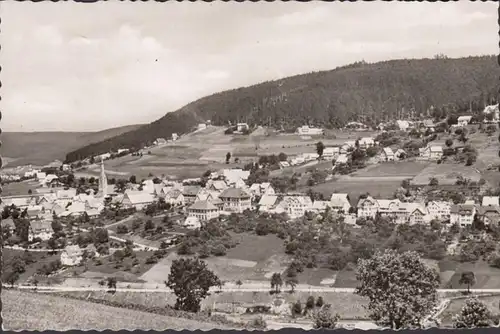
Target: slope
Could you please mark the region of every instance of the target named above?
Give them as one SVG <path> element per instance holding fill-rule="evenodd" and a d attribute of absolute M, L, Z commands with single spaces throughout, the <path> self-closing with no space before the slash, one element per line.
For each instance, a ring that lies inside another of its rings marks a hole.
<path fill-rule="evenodd" d="M 473 110 L 479 110 L 486 104 L 497 98 L 499 70 L 495 56 L 483 56 L 454 59 L 429 59 L 395 60 L 371 64 L 361 62 L 327 71 L 309 73 L 214 94 L 191 103 L 175 112 L 166 114 L 163 118 L 136 130 L 71 152 L 67 155 L 67 161 L 73 161 L 94 154 L 106 152 L 124 145 L 137 148 L 151 142 L 158 137 L 168 137 L 173 132 L 182 133 L 189 132 L 200 120 L 211 120 L 213 125 L 225 125 L 231 122 L 245 121 L 252 125 L 258 124 L 280 126 L 286 129 L 291 129 L 306 123 L 328 127 L 340 126 L 349 121 L 363 121 L 374 125 L 381 121 L 397 117 L 403 111 L 414 110 L 416 114 L 427 113 L 431 105 L 447 112 L 464 112 L 472 105 Z"/>
<path fill-rule="evenodd" d="M 2 299 L 2 311 L 3 327 L 7 330 L 36 330 L 40 331 L 47 330 L 63 331 L 72 329 L 85 330 L 133 330 L 137 329 L 144 330 L 164 330 L 168 329 L 181 330 L 209 330 L 215 327 L 222 328 L 223 326 L 149 313 L 88 302 L 43 294 L 2 289 L 1 295 Z"/>
<path fill-rule="evenodd" d="M 89 144 L 105 140 L 135 130 L 143 125 L 130 125 L 121 127 L 109 129 L 97 132 L 6 132 L 2 134 L 2 156 L 7 157 L 14 160 L 7 165 L 14 166 L 28 164 L 43 165 L 51 162 L 57 159 L 63 161 L 67 152 Z"/>

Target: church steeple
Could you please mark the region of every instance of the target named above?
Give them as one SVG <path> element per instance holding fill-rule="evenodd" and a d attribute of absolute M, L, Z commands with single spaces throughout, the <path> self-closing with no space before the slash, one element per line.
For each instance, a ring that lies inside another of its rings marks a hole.
<path fill-rule="evenodd" d="M 105 198 L 107 197 L 107 186 L 108 186 L 107 182 L 107 178 L 105 172 L 103 160 L 104 161 L 101 157 L 101 169 L 99 181 L 99 196 Z"/>

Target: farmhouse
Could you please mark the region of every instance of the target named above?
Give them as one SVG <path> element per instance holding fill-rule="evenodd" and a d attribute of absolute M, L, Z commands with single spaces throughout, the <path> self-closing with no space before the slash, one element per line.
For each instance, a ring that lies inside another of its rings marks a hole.
<path fill-rule="evenodd" d="M 198 193 L 201 189 L 201 187 L 197 186 L 185 186 L 182 192 L 182 196 L 183 194 L 185 204 L 190 204 L 194 203 L 198 194 Z"/>
<path fill-rule="evenodd" d="M 318 213 L 323 212 L 330 206 L 330 202 L 328 201 L 324 201 L 316 200 L 318 201 L 314 201 L 310 210 L 313 212 Z"/>
<path fill-rule="evenodd" d="M 338 147 L 328 147 L 324 149 L 322 157 L 323 158 L 327 160 L 331 160 L 337 157 L 340 153 L 340 148 Z"/>
<path fill-rule="evenodd" d="M 166 193 L 164 197 L 165 203 L 169 203 L 171 205 L 176 206 L 180 206 L 184 204 L 185 202 L 184 196 L 182 192 L 180 190 L 176 189 L 172 189 Z"/>
<path fill-rule="evenodd" d="M 172 133 L 172 137 L 171 135 L 172 141 L 176 141 L 178 138 L 178 134 L 176 133 Z"/>
<path fill-rule="evenodd" d="M 358 213 L 358 217 L 367 218 L 375 218 L 376 215 L 378 211 L 378 202 L 373 197 L 369 196 L 365 197 L 367 198 L 360 198 L 357 205 Z"/>
<path fill-rule="evenodd" d="M 278 201 L 278 196 L 273 194 L 264 194 L 260 199 L 258 205 L 259 211 L 266 212 L 268 212 L 272 210 L 276 205 Z"/>
<path fill-rule="evenodd" d="M 498 206 L 500 205 L 499 200 L 499 196 L 484 196 L 482 200 L 482 206 Z"/>
<path fill-rule="evenodd" d="M 260 184 L 258 183 L 253 183 L 249 190 L 253 196 L 261 196 L 265 194 L 272 195 L 276 194 L 275 193 L 274 189 L 269 182 L 265 182 Z"/>
<path fill-rule="evenodd" d="M 443 155 L 443 151 L 442 146 L 438 145 L 430 145 L 422 149 L 421 147 L 419 150 L 419 156 L 421 160 L 439 160 L 441 159 Z"/>
<path fill-rule="evenodd" d="M 487 226 L 489 225 L 494 226 L 498 226 L 498 225 L 500 221 L 500 208 L 497 204 L 496 206 L 484 206 L 478 207 L 477 211 L 477 215 L 480 220 Z"/>
<path fill-rule="evenodd" d="M 61 256 L 60 260 L 62 265 L 65 266 L 75 266 L 81 263 L 83 259 L 83 249 L 82 249 L 77 245 L 68 245 L 61 254 Z"/>
<path fill-rule="evenodd" d="M 285 168 L 290 167 L 290 163 L 286 161 L 281 161 L 279 162 L 280 166 L 281 169 Z"/>
<path fill-rule="evenodd" d="M 39 238 L 42 240 L 48 240 L 52 237 L 53 233 L 53 230 L 50 222 L 46 221 L 31 221 L 30 224 L 28 237 L 28 241 L 32 242 L 35 238 Z"/>
<path fill-rule="evenodd" d="M 219 197 L 219 198 L 223 203 L 223 207 L 224 211 L 241 213 L 248 209 L 251 209 L 251 202 L 250 195 L 243 190 L 239 188 L 232 187 L 223 191 Z"/>
<path fill-rule="evenodd" d="M 458 126 L 466 126 L 471 122 L 472 116 L 461 116 L 457 118 Z"/>
<path fill-rule="evenodd" d="M 334 211 L 339 212 L 348 213 L 351 207 L 348 194 L 344 193 L 334 193 L 333 195 L 332 193 L 330 200 L 329 205 Z"/>
<path fill-rule="evenodd" d="M 209 180 L 207 183 L 206 188 L 210 191 L 218 191 L 220 192 L 224 190 L 229 187 L 228 186 L 224 180 Z"/>
<path fill-rule="evenodd" d="M 476 213 L 476 206 L 472 204 L 461 204 L 457 205 L 453 205 L 450 210 L 450 222 L 452 225 L 457 224 L 463 227 L 472 225 L 473 220 Z"/>
<path fill-rule="evenodd" d="M 287 213 L 289 217 L 293 219 L 304 216 L 305 212 L 312 209 L 313 203 L 309 196 L 284 196 L 283 200 L 278 204 L 277 208 L 278 212 L 282 210 Z"/>
<path fill-rule="evenodd" d="M 297 128 L 297 129 L 296 133 L 300 135 L 322 135 L 324 134 L 324 130 L 320 128 L 309 127 L 308 125 L 304 125 L 304 126 Z"/>
<path fill-rule="evenodd" d="M 249 129 L 249 127 L 247 123 L 237 123 L 237 132 L 241 132 L 248 131 Z"/>
<path fill-rule="evenodd" d="M 344 164 L 348 163 L 348 158 L 347 154 L 342 154 L 336 159 L 335 164 L 335 165 Z"/>
<path fill-rule="evenodd" d="M 204 123 L 199 123 L 197 127 L 197 130 L 203 130 L 207 128 L 207 125 Z"/>
<path fill-rule="evenodd" d="M 153 144 L 157 146 L 162 145 L 163 145 L 167 144 L 167 140 L 163 138 L 157 138 L 154 142 Z"/>
<path fill-rule="evenodd" d="M 382 153 L 382 160 L 385 161 L 390 162 L 388 161 L 393 161 L 395 160 L 395 156 L 394 153 L 390 147 L 384 147 Z"/>
<path fill-rule="evenodd" d="M 219 216 L 220 213 L 218 208 L 214 205 L 208 201 L 204 200 L 205 201 L 198 201 L 188 208 L 188 212 L 189 216 L 194 216 L 200 221 L 208 221 Z"/>
<path fill-rule="evenodd" d="M 434 219 L 444 221 L 444 220 L 448 220 L 450 217 L 451 204 L 449 202 L 443 201 L 429 201 L 426 206 L 429 217 L 431 220 Z"/>
<path fill-rule="evenodd" d="M 153 195 L 141 192 L 132 192 L 125 194 L 122 203 L 124 207 L 129 208 L 135 208 L 136 210 L 140 210 L 144 209 L 147 205 L 154 203 L 155 199 Z"/>
<path fill-rule="evenodd" d="M 360 139 L 359 138 L 358 144 L 359 142 L 359 147 L 365 149 L 371 147 L 375 145 L 375 142 L 373 138 L 369 137 L 364 137 Z"/>

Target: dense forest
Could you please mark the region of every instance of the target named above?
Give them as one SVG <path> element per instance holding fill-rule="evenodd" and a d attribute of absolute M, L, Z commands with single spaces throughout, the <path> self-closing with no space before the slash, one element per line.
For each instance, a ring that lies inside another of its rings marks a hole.
<path fill-rule="evenodd" d="M 441 57 L 430 59 L 393 60 L 371 64 L 360 62 L 328 71 L 314 72 L 214 94 L 200 99 L 166 115 L 157 121 L 133 131 L 79 149 L 68 154 L 67 161 L 71 162 L 88 156 L 122 148 L 139 148 L 154 141 L 158 137 L 168 138 L 174 132 L 181 134 L 191 131 L 197 123 L 209 120 L 215 125 L 226 125 L 237 122 L 246 122 L 250 125 L 269 125 L 287 130 L 306 124 L 330 128 L 342 126 L 351 121 L 360 121 L 372 126 L 391 119 L 432 115 L 432 109 L 448 113 L 464 113 L 471 109 L 474 113 L 482 110 L 484 106 L 497 100 L 500 70 L 495 56 L 482 56 L 453 59 Z"/>

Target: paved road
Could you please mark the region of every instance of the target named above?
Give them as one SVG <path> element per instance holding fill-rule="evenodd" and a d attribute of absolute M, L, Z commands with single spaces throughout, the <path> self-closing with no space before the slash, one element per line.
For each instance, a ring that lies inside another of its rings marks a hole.
<path fill-rule="evenodd" d="M 11 246 L 4 246 L 1 248 L 16 250 L 22 251 L 35 252 L 60 252 L 64 250 L 65 249 L 54 249 L 56 250 L 41 248 L 43 249 L 26 249 L 21 247 Z"/>
<path fill-rule="evenodd" d="M 101 291 L 107 291 L 107 287 L 73 287 L 51 286 L 38 286 L 37 290 L 44 291 Z M 342 288 L 320 287 L 297 287 L 294 291 L 305 292 L 335 292 L 354 293 L 355 289 L 353 288 Z M 217 288 L 213 288 L 209 291 L 215 292 L 219 291 L 224 292 L 269 292 L 271 288 L 257 287 L 251 287 L 247 288 L 243 287 L 239 288 L 231 287 L 224 287 L 223 285 L 222 289 Z M 156 289 L 152 288 L 117 288 L 116 291 L 129 292 L 171 292 L 170 288 L 160 287 Z M 500 289 L 471 289 L 471 293 L 500 293 Z M 29 290 L 33 290 L 35 286 L 19 285 L 15 285 L 14 288 Z M 438 292 L 458 292 L 461 290 L 451 289 L 439 289 Z M 4 287 L 11 287 L 7 284 L 3 284 Z M 285 290 L 281 291 L 285 293 Z"/>

